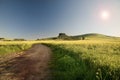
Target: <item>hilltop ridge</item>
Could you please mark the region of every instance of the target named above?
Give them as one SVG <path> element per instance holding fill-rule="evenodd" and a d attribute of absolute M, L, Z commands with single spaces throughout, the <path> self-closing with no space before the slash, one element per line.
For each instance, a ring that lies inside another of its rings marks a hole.
<path fill-rule="evenodd" d="M 78 35 L 70 36 L 65 33 L 58 33 L 60 34 L 56 37 L 53 37 L 41 39 L 39 40 L 87 40 L 100 39 L 111 39 L 109 40 L 114 39 L 120 39 L 120 37 L 110 36 L 102 34 L 96 33 L 90 33 Z"/>

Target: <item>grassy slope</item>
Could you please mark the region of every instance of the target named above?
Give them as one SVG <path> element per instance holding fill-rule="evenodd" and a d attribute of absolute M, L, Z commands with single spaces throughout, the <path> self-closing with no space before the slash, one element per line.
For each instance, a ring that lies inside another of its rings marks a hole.
<path fill-rule="evenodd" d="M 83 36 L 87 39 L 91 40 L 92 39 L 96 40 L 99 39 L 104 39 L 102 40 L 107 39 L 109 40 L 109 39 L 113 40 L 117 40 L 115 39 L 120 40 L 120 37 L 109 36 L 101 34 L 93 33 L 88 33 L 90 34 L 86 34 L 74 36 L 71 37 L 78 39 Z"/>
<path fill-rule="evenodd" d="M 86 40 L 120 40 L 120 37 L 109 36 L 101 34 L 95 33 L 88 33 L 90 34 L 85 34 L 73 36 L 68 36 L 66 40 L 80 40 L 82 38 L 80 37 L 85 37 Z M 55 40 L 59 38 L 57 37 L 50 37 L 52 38 L 47 38 L 41 40 Z M 61 41 L 63 39 L 64 40 L 66 39 L 62 38 Z"/>

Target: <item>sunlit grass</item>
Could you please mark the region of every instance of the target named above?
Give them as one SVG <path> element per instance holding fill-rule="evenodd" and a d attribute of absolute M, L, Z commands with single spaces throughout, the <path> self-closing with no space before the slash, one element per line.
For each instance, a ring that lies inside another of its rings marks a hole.
<path fill-rule="evenodd" d="M 67 41 L 59 40 L 42 40 L 40 41 L 1 41 L 0 44 L 0 55 L 3 54 L 9 53 L 22 51 L 25 50 L 29 48 L 34 44 L 40 43 L 48 46 L 52 49 L 53 53 L 52 56 L 52 60 L 51 64 L 53 73 L 54 80 L 118 80 L 120 79 L 119 74 L 120 76 L 120 40 L 71 40 Z"/>
<path fill-rule="evenodd" d="M 59 41 L 45 44 L 52 48 L 53 54 L 53 63 L 52 68 L 53 66 L 53 72 L 54 80 L 118 80 L 120 79 L 119 74 L 120 76 L 120 42 L 118 41 L 112 41 L 106 40 L 108 41 L 88 40 L 86 40 L 82 41 Z"/>

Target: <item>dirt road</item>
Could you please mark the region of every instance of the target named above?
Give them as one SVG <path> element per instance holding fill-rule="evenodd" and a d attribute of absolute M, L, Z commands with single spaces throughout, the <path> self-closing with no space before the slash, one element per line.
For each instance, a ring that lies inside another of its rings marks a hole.
<path fill-rule="evenodd" d="M 49 80 L 51 79 L 50 75 L 51 77 L 49 66 L 51 56 L 51 52 L 49 48 L 43 45 L 39 44 L 36 44 L 32 46 L 33 47 L 28 50 L 22 53 L 22 56 L 21 54 L 17 55 L 19 54 L 14 55 L 17 57 L 11 58 L 5 61 L 0 63 L 0 80 Z"/>

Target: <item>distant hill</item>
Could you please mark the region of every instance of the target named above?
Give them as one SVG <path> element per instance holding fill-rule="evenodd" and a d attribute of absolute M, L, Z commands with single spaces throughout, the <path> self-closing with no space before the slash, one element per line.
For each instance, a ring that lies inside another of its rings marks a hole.
<path fill-rule="evenodd" d="M 101 39 L 108 39 L 108 40 L 111 40 L 111 39 L 119 39 L 120 40 L 120 37 L 108 36 L 103 34 L 98 34 L 98 33 L 88 33 L 89 34 L 75 35 L 75 36 L 68 36 L 68 35 L 66 35 L 65 33 L 59 33 L 59 35 L 57 37 L 46 38 L 42 39 L 42 40 L 94 40 L 94 39 L 96 40 L 97 39 L 98 40 L 98 39 L 101 40 Z M 41 40 L 41 39 L 40 40 Z"/>
<path fill-rule="evenodd" d="M 109 36 L 107 35 L 95 33 L 87 33 L 89 34 L 84 34 L 75 36 L 71 36 L 75 39 L 79 39 L 83 36 L 86 38 L 84 39 L 89 39 L 87 40 L 92 39 L 120 39 L 120 37 Z"/>

